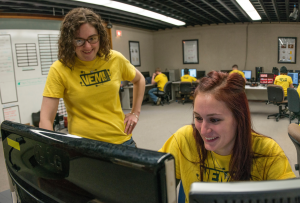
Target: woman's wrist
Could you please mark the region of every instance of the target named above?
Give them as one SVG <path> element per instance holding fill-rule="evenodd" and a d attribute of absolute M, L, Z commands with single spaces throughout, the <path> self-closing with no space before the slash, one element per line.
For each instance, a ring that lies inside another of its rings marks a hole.
<path fill-rule="evenodd" d="M 135 113 L 133 112 L 130 112 L 130 114 L 134 115 L 139 121 L 139 116 Z"/>

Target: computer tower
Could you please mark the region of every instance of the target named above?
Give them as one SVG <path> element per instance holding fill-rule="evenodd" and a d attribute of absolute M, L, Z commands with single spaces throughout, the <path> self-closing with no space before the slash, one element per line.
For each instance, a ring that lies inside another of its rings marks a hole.
<path fill-rule="evenodd" d="M 169 70 L 169 81 L 173 81 L 172 82 L 176 81 L 180 81 L 181 74 L 180 73 L 180 69 L 173 69 Z"/>
<path fill-rule="evenodd" d="M 256 67 L 255 70 L 256 82 L 260 82 L 260 73 L 264 72 L 263 71 L 263 67 Z"/>

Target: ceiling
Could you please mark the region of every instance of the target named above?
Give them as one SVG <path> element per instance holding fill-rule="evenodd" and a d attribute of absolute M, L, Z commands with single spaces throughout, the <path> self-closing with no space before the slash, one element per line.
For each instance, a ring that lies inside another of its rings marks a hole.
<path fill-rule="evenodd" d="M 243 10 L 237 3 L 235 0 L 114 0 L 116 1 L 129 4 L 138 7 L 162 14 L 185 22 L 187 26 L 220 24 L 254 22 Z M 107 22 L 109 19 L 113 25 L 114 24 L 129 26 L 151 30 L 168 29 L 173 29 L 179 26 L 174 25 L 135 14 L 122 11 L 106 7 L 68 0 L 0 0 L 0 12 L 2 15 L 7 13 L 14 14 L 33 14 L 54 16 L 52 15 L 63 17 L 67 12 L 76 7 L 84 7 L 91 8 L 100 15 Z M 299 10 L 300 6 L 300 0 L 250 0 L 262 19 L 260 22 L 291 22 L 288 15 L 293 11 L 294 3 Z M 299 15 L 296 21 L 299 22 Z"/>

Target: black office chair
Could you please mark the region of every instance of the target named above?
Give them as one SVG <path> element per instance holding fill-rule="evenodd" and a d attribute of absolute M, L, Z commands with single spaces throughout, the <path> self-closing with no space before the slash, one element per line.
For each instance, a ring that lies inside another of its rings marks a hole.
<path fill-rule="evenodd" d="M 299 171 L 299 176 L 300 174 L 299 168 L 300 156 L 300 126 L 294 123 L 290 124 L 289 123 L 288 130 L 288 134 L 290 138 L 295 146 L 297 153 L 297 164 L 295 164 L 295 170 Z"/>
<path fill-rule="evenodd" d="M 291 112 L 289 117 L 290 121 L 290 122 L 296 118 L 298 119 L 298 123 L 299 125 L 300 111 L 300 101 L 298 92 L 293 88 L 289 88 L 287 89 L 288 99 L 288 107 L 290 112 Z"/>
<path fill-rule="evenodd" d="M 160 103 L 163 107 L 164 103 L 170 104 L 171 92 L 171 86 L 172 82 L 170 81 L 169 81 L 165 84 L 164 89 L 164 91 L 158 91 L 153 93 L 158 97 L 161 98 L 161 101 Z"/>
<path fill-rule="evenodd" d="M 179 94 L 184 95 L 184 100 L 182 100 L 182 104 L 186 103 L 185 102 L 189 100 L 190 96 L 194 93 L 193 87 L 191 82 L 181 82 L 179 85 Z"/>
<path fill-rule="evenodd" d="M 287 117 L 288 119 L 289 115 L 289 114 L 286 113 L 287 109 L 288 101 L 286 100 L 284 100 L 284 92 L 282 86 L 276 85 L 268 85 L 267 89 L 268 95 L 268 103 L 271 103 L 278 106 L 279 108 L 279 112 L 275 114 L 268 115 L 267 119 L 268 118 L 274 116 L 276 117 L 276 121 L 278 122 L 279 118 Z M 285 109 L 282 109 L 282 107 L 285 107 Z"/>

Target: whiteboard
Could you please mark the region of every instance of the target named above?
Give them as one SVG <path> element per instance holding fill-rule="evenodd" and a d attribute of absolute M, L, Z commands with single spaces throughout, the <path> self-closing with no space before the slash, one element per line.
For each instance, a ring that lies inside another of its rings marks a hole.
<path fill-rule="evenodd" d="M 3 104 L 12 102 L 16 102 L 18 101 L 17 96 L 17 92 L 15 79 L 15 75 L 13 59 L 11 42 L 11 38 L 9 34 L 4 34 L 6 35 L 0 35 L 0 48 L 1 46 L 0 53 L 0 91 L 1 103 Z"/>
<path fill-rule="evenodd" d="M 32 123 L 31 114 L 40 111 L 43 96 L 42 96 L 46 81 L 48 72 L 53 62 L 57 60 L 59 30 L 26 30 L 16 29 L 6 30 L 0 29 L 0 91 L 1 89 L 0 96 L 1 97 L 0 108 L 4 110 L 0 115 L 0 122 L 5 119 L 4 109 L 8 112 L 14 112 L 6 116 L 11 115 L 8 119 L 13 119 L 15 122 Z M 7 60 L 4 65 L 3 59 Z M 3 75 L 1 71 L 4 71 L 5 75 Z M 5 46 L 5 49 L 1 48 Z"/>

